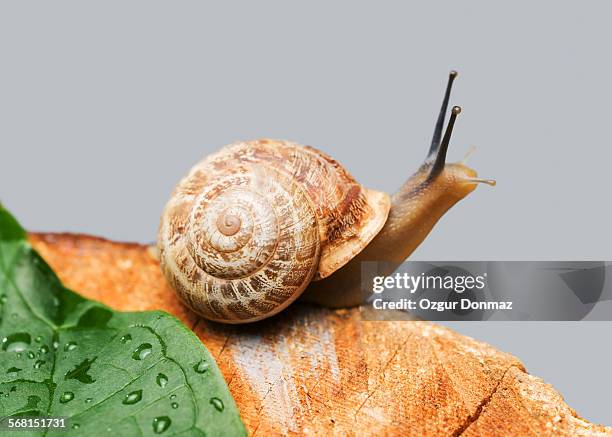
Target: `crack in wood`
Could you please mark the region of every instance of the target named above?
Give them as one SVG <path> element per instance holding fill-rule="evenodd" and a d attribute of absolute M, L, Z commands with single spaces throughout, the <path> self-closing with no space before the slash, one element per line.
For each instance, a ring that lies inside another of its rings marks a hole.
<path fill-rule="evenodd" d="M 405 341 L 402 342 L 396 349 L 389 360 L 385 364 L 381 370 L 382 374 L 382 378 L 384 381 L 386 369 L 390 364 L 396 357 L 400 350 L 404 348 L 408 342 L 414 335 L 410 334 Z M 368 392 L 366 398 L 360 405 L 356 411 L 354 415 L 354 421 L 357 421 L 357 417 L 359 413 L 374 393 L 378 390 L 380 384 L 379 382 L 373 390 Z"/>
<path fill-rule="evenodd" d="M 216 358 L 216 359 L 218 362 L 222 354 L 226 348 L 228 344 L 229 340 L 231 336 L 231 333 L 228 333 L 225 339 L 221 349 Z"/>
<path fill-rule="evenodd" d="M 467 417 L 463 424 L 451 435 L 454 437 L 458 437 L 462 435 L 469 427 L 471 425 L 476 422 L 486 407 L 491 401 L 494 395 L 495 395 L 507 374 L 512 368 L 516 368 L 520 369 L 520 367 L 514 364 L 512 364 L 506 369 L 489 395 L 485 397 L 477 407 L 475 412 L 471 415 Z"/>

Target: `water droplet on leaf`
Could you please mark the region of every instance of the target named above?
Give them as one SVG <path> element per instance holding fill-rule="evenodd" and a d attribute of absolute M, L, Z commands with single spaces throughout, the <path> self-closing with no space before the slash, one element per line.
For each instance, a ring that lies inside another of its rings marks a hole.
<path fill-rule="evenodd" d="M 80 428 L 80 425 L 77 423 L 76 423 L 72 425 L 72 429 L 76 429 L 75 430 Z"/>
<path fill-rule="evenodd" d="M 156 417 L 153 421 L 152 426 L 153 424 L 153 430 L 156 434 L 160 434 L 167 430 L 170 427 L 171 423 L 171 419 L 167 416 L 159 416 L 161 417 Z"/>
<path fill-rule="evenodd" d="M 152 351 L 152 345 L 149 343 L 143 343 L 135 349 L 132 355 L 132 358 L 136 360 L 144 360 Z"/>
<path fill-rule="evenodd" d="M 132 338 L 130 334 L 125 334 L 127 335 L 123 335 L 120 339 L 121 342 L 125 344 L 131 342 Z"/>
<path fill-rule="evenodd" d="M 64 347 L 64 351 L 71 351 L 75 349 L 76 349 L 77 345 L 76 342 L 72 341 L 66 343 Z"/>
<path fill-rule="evenodd" d="M 45 364 L 45 361 L 41 360 L 37 360 L 34 365 L 35 370 L 36 369 L 39 369 L 41 366 Z"/>
<path fill-rule="evenodd" d="M 30 351 L 29 351 L 27 355 L 29 359 L 34 359 L 35 357 L 35 356 L 34 352 Z"/>
<path fill-rule="evenodd" d="M 9 352 L 14 352 L 19 353 L 27 349 L 31 342 L 31 336 L 27 333 L 22 332 L 18 333 L 14 333 L 2 339 L 2 350 Z"/>
<path fill-rule="evenodd" d="M 40 353 L 45 354 L 49 352 L 49 350 L 48 346 L 44 345 L 42 345 L 39 349 Z"/>
<path fill-rule="evenodd" d="M 35 342 L 40 343 L 42 340 L 42 336 L 38 336 L 35 338 Z"/>
<path fill-rule="evenodd" d="M 86 398 L 85 401 L 87 403 L 91 403 L 93 400 L 93 398 Z"/>
<path fill-rule="evenodd" d="M 167 385 L 168 381 L 168 377 L 164 374 L 163 373 L 159 373 L 157 376 L 156 381 L 159 387 L 163 388 Z"/>
<path fill-rule="evenodd" d="M 178 403 L 174 402 L 171 405 L 171 406 L 173 409 L 177 409 L 179 407 Z"/>
<path fill-rule="evenodd" d="M 204 360 L 202 360 L 193 367 L 196 373 L 201 373 L 199 374 L 205 373 L 209 368 L 209 364 Z"/>
<path fill-rule="evenodd" d="M 10 377 L 14 377 L 18 374 L 17 373 L 21 371 L 22 369 L 16 367 L 12 367 L 7 370 L 7 375 Z"/>
<path fill-rule="evenodd" d="M 217 411 L 222 412 L 224 409 L 224 405 L 221 399 L 217 398 L 218 397 L 214 397 L 210 399 L 210 404 L 212 404 Z"/>
<path fill-rule="evenodd" d="M 61 395 L 59 399 L 60 401 L 60 403 L 67 403 L 74 399 L 74 393 L 69 391 L 67 391 Z"/>
<path fill-rule="evenodd" d="M 138 403 L 142 398 L 142 390 L 136 390 L 126 395 L 123 401 L 123 404 L 128 405 L 132 405 Z"/>

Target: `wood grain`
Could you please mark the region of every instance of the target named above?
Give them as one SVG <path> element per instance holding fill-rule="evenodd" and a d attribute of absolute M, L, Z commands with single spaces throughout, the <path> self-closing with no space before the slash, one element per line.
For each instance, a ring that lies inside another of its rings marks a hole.
<path fill-rule="evenodd" d="M 555 390 L 538 378 L 528 375 L 520 361 L 487 345 L 431 323 L 412 321 L 385 322 L 361 321 L 359 309 L 339 310 L 324 309 L 298 302 L 278 316 L 246 326 L 227 326 L 201 320 L 179 303 L 167 285 L 154 254 L 144 245 L 114 242 L 89 236 L 68 234 L 30 234 L 30 241 L 55 270 L 66 285 L 90 298 L 99 300 L 118 310 L 138 310 L 161 309 L 172 313 L 193 329 L 217 360 L 251 435 L 299 435 L 518 436 L 612 435 L 612 428 L 594 425 L 578 417 Z"/>

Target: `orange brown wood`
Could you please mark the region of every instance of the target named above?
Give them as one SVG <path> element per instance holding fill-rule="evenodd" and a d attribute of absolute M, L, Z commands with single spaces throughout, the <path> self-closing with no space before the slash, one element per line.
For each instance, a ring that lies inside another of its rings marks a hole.
<path fill-rule="evenodd" d="M 555 390 L 538 378 L 528 375 L 520 361 L 485 344 L 428 322 L 362 322 L 358 309 L 330 310 L 298 302 L 277 316 L 254 324 L 237 326 L 222 325 L 200 319 L 181 304 L 167 284 L 152 251 L 145 245 L 113 242 L 89 236 L 68 234 L 30 234 L 30 241 L 69 287 L 90 298 L 99 300 L 118 310 L 139 310 L 161 309 L 173 314 L 193 329 L 217 360 L 251 435 L 326 435 L 471 436 L 537 436 L 612 435 L 612 428 L 594 425 L 578 417 Z"/>

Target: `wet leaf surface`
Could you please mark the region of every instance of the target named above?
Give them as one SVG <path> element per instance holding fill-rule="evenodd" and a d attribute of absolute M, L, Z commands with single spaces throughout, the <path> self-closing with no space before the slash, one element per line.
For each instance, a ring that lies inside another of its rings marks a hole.
<path fill-rule="evenodd" d="M 0 417 L 39 416 L 63 416 L 69 418 L 70 430 L 62 435 L 242 435 L 246 433 L 233 399 L 213 358 L 194 334 L 171 315 L 160 311 L 138 312 L 117 312 L 97 302 L 86 299 L 62 286 L 55 274 L 27 242 L 25 232 L 9 213 L 0 206 Z"/>

